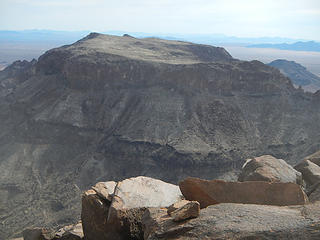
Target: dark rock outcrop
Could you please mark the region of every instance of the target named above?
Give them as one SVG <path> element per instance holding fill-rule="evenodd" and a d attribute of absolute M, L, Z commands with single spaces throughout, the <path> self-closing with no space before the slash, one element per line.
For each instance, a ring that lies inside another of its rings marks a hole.
<path fill-rule="evenodd" d="M 260 181 L 236 182 L 227 182 L 220 180 L 214 180 L 210 181 L 197 178 L 188 178 L 179 183 L 179 186 L 184 197 L 188 200 L 199 201 L 201 208 L 220 203 L 240 203 L 251 204 L 272 205 L 283 206 L 304 204 L 308 202 L 308 198 L 300 186 L 294 183 L 272 183 Z"/>
<path fill-rule="evenodd" d="M 302 177 L 306 184 L 307 189 L 315 184 L 320 182 L 320 166 L 306 159 L 301 162 L 294 167 L 297 170 L 302 173 Z"/>
<path fill-rule="evenodd" d="M 239 176 L 238 181 L 258 181 L 277 182 L 281 182 L 285 183 L 290 182 L 300 184 L 302 184 L 302 178 L 301 173 L 294 169 L 291 165 L 287 164 L 284 160 L 275 158 L 269 155 L 265 155 L 263 156 L 257 157 L 250 159 L 248 159 L 242 168 L 242 170 Z"/>
<path fill-rule="evenodd" d="M 95 239 L 96 240 L 100 240 L 111 239 L 112 235 L 110 233 L 110 228 L 107 222 L 108 215 L 111 202 L 100 197 L 95 191 L 90 189 L 83 194 L 82 199 L 82 207 L 81 216 L 83 231 L 86 239 L 91 240 Z"/>
<path fill-rule="evenodd" d="M 25 240 L 51 240 L 53 236 L 54 235 L 52 230 L 43 228 L 28 228 L 30 229 L 26 229 L 22 232 L 23 238 Z"/>
<path fill-rule="evenodd" d="M 83 191 L 102 179 L 110 179 L 116 181 L 134 176 L 144 175 L 175 183 L 188 176 L 212 179 L 238 171 L 243 164 L 243 159 L 266 154 L 281 158 L 293 164 L 319 147 L 320 137 L 317 132 L 320 127 L 319 115 L 320 103 L 313 95 L 304 93 L 294 88 L 289 79 L 273 68 L 256 61 L 246 62 L 233 59 L 223 48 L 150 38 L 144 39 L 111 36 L 95 33 L 73 44 L 50 50 L 33 63 L 18 62 L 0 72 L 0 167 L 2 171 L 0 178 L 0 238 L 14 237 L 23 228 L 30 226 L 62 226 L 72 224 L 80 218 L 80 204 L 79 197 Z"/>
<path fill-rule="evenodd" d="M 278 69 L 285 75 L 291 79 L 293 83 L 297 86 L 301 86 L 304 90 L 312 92 L 317 92 L 315 91 L 320 90 L 320 77 L 317 76 L 308 71 L 305 67 L 293 61 L 289 61 L 281 59 L 272 62 L 267 65 L 269 65 Z"/>

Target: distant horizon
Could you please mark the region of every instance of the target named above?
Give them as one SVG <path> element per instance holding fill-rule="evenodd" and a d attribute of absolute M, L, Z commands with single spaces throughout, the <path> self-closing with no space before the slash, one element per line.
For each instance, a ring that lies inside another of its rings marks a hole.
<path fill-rule="evenodd" d="M 95 32 L 102 34 L 117 35 L 128 33 L 128 34 L 149 35 L 154 35 L 155 37 L 159 36 L 159 37 L 163 36 L 172 37 L 195 36 L 208 36 L 225 38 L 248 39 L 276 39 L 283 40 L 284 42 L 289 40 L 290 42 L 297 41 L 295 42 L 301 41 L 305 42 L 309 41 L 320 42 L 320 39 L 310 39 L 298 38 L 294 38 L 283 36 L 270 35 L 270 36 L 265 35 L 257 36 L 248 36 L 230 35 L 222 33 L 187 33 L 165 32 L 151 32 L 137 31 L 131 32 L 133 31 L 117 30 L 105 30 L 101 31 L 87 30 L 70 30 L 50 29 L 0 29 L 0 32 L 44 32 L 71 33 L 83 33 L 87 34 Z"/>
<path fill-rule="evenodd" d="M 320 0 L 314 0 L 261 0 L 257 1 L 253 0 L 163 0 L 159 1 L 145 0 L 125 0 L 119 1 L 99 0 L 0 0 L 0 29 L 13 29 L 17 30 L 32 29 L 58 29 L 58 31 L 82 31 L 103 32 L 113 29 L 122 29 L 126 32 L 142 32 L 158 34 L 194 34 L 198 35 L 205 34 L 222 34 L 228 36 L 237 36 L 241 38 L 257 38 L 266 36 L 297 39 L 312 39 L 316 41 L 320 41 L 319 25 L 320 21 Z"/>

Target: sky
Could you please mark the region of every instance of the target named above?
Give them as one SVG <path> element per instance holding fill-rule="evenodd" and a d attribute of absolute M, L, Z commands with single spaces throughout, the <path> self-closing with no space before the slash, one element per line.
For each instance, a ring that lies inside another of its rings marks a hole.
<path fill-rule="evenodd" d="M 133 32 L 195 34 L 221 34 L 240 37 L 285 37 L 320 41 L 320 0 L 112 0 L 0 0 L 0 30 L 14 30 L 37 29 L 80 31 L 85 30 L 103 32 L 115 30 Z"/>

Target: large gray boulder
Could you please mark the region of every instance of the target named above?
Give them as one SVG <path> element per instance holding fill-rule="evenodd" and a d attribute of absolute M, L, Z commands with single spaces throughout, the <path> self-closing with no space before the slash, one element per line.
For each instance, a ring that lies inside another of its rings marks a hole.
<path fill-rule="evenodd" d="M 242 168 L 242 171 L 239 176 L 238 180 L 242 182 L 245 181 L 256 181 L 279 182 L 283 182 L 285 183 L 290 182 L 300 184 L 302 184 L 302 180 L 301 173 L 295 170 L 292 166 L 288 164 L 282 159 L 278 159 L 270 155 L 264 155 L 256 158 L 248 159 Z"/>
<path fill-rule="evenodd" d="M 82 215 L 81 213 L 84 235 L 86 240 L 108 240 L 143 239 L 143 234 L 142 230 L 141 219 L 146 209 L 150 207 L 167 207 L 183 198 L 178 186 L 155 179 L 147 177 L 141 177 L 130 178 L 117 183 L 111 182 L 99 183 L 83 194 L 82 201 Z"/>
<path fill-rule="evenodd" d="M 320 181 L 320 167 L 316 164 L 306 159 L 305 159 L 294 167 L 296 170 L 302 173 L 302 177 L 306 184 L 307 188 L 309 188 Z"/>
<path fill-rule="evenodd" d="M 207 239 L 232 239 L 243 240 L 256 239 L 261 240 L 268 239 L 272 240 L 283 239 L 306 240 L 315 239 L 320 239 L 319 223 L 320 213 L 320 207 L 319 203 L 302 206 L 296 206 L 286 207 L 245 204 L 225 203 L 207 207 L 201 210 L 199 217 L 183 222 L 175 223 L 164 209 L 148 209 L 143 218 L 143 224 L 146 240 L 158 240 L 163 239 L 178 240 L 182 239 L 186 240 Z"/>
<path fill-rule="evenodd" d="M 178 183 L 182 193 L 187 200 L 199 201 L 201 208 L 220 203 L 239 203 L 250 204 L 273 205 L 282 206 L 304 204 L 308 202 L 308 198 L 302 189 L 300 185 L 293 183 L 267 182 L 259 181 L 235 182 L 227 182 L 220 180 L 212 180 L 210 181 L 197 178 L 188 178 Z"/>

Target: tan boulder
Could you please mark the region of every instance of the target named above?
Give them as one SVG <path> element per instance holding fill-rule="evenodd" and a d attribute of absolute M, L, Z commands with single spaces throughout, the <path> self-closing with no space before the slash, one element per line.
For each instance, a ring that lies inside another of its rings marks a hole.
<path fill-rule="evenodd" d="M 308 202 L 308 199 L 306 195 L 299 185 L 292 183 L 273 183 L 260 181 L 236 182 L 227 182 L 220 180 L 214 180 L 210 181 L 197 178 L 188 178 L 178 184 L 182 193 L 187 200 L 199 201 L 201 208 L 207 207 L 207 206 L 220 203 L 240 203 L 251 204 L 274 205 L 283 206 L 304 204 Z"/>
<path fill-rule="evenodd" d="M 167 212 L 170 216 L 171 212 L 172 212 L 182 207 L 186 204 L 190 202 L 191 201 L 187 200 L 183 199 L 183 200 L 176 202 L 171 205 L 167 208 Z"/>
<path fill-rule="evenodd" d="M 187 201 L 189 202 L 184 202 L 180 207 L 169 214 L 173 219 L 174 221 L 179 222 L 177 221 L 182 221 L 187 219 L 194 218 L 198 217 L 200 213 L 200 206 L 199 202 L 195 201 Z"/>
<path fill-rule="evenodd" d="M 117 183 L 113 181 L 110 181 L 106 182 L 99 182 L 94 186 L 92 188 L 95 192 L 96 190 L 97 195 L 104 199 L 109 201 L 111 202 L 112 200 L 114 191 Z"/>
<path fill-rule="evenodd" d="M 84 236 L 81 222 L 78 223 L 74 225 L 69 225 L 64 227 L 60 229 L 56 232 L 54 237 L 53 240 L 79 240 L 83 239 Z"/>
<path fill-rule="evenodd" d="M 317 183 L 320 182 L 320 166 L 308 160 L 304 160 L 298 164 L 294 167 L 295 169 L 302 173 L 302 177 L 305 182 L 306 182 L 307 188 L 308 188 Z"/>
<path fill-rule="evenodd" d="M 295 170 L 291 165 L 287 164 L 284 160 L 276 158 L 270 155 L 264 155 L 256 158 L 248 159 L 244 165 L 240 174 L 238 180 L 242 182 L 245 181 L 256 181 L 279 182 L 285 182 L 283 183 L 290 182 L 300 184 L 302 184 L 302 180 L 301 173 Z"/>

